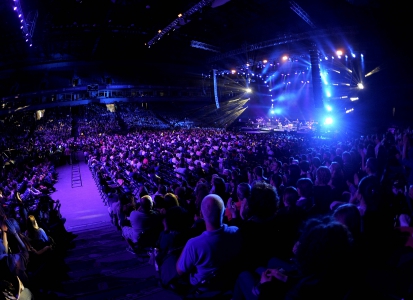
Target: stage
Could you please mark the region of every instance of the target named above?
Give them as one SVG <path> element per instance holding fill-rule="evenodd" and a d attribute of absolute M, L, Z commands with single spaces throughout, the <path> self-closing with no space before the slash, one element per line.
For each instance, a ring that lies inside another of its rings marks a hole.
<path fill-rule="evenodd" d="M 293 133 L 302 134 L 312 134 L 316 132 L 316 131 L 315 127 L 311 128 L 307 126 L 302 126 L 300 127 L 288 125 L 284 126 L 274 125 L 258 126 L 245 126 L 240 128 L 240 131 L 251 133 L 270 133 L 274 132 L 283 133 L 288 133 L 295 134 Z"/>

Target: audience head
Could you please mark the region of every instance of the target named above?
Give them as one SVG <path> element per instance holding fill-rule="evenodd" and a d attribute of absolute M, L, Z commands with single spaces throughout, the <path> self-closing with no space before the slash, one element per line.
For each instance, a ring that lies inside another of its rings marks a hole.
<path fill-rule="evenodd" d="M 261 219 L 265 219 L 273 216 L 277 210 L 279 198 L 276 189 L 272 185 L 265 183 L 260 182 L 253 185 L 251 191 L 251 197 L 247 201 L 250 215 Z"/>
<path fill-rule="evenodd" d="M 286 207 L 291 207 L 296 206 L 296 203 L 299 198 L 299 195 L 296 188 L 291 186 L 284 188 L 283 197 L 283 202 Z"/>
<path fill-rule="evenodd" d="M 304 276 L 315 275 L 328 276 L 333 273 L 342 272 L 342 269 L 348 266 L 348 261 L 350 258 L 352 243 L 352 236 L 348 229 L 343 225 L 327 217 L 323 219 L 310 219 L 307 223 L 299 241 L 296 252 L 297 262 L 301 272 Z"/>
<path fill-rule="evenodd" d="M 329 168 L 325 166 L 321 166 L 317 169 L 316 174 L 316 185 L 326 185 L 330 182 L 331 178 L 331 173 Z"/>
<path fill-rule="evenodd" d="M 29 215 L 27 219 L 27 229 L 29 232 L 33 232 L 34 231 L 39 230 L 39 227 L 37 222 L 35 216 L 31 215 Z"/>
<path fill-rule="evenodd" d="M 145 210 L 146 212 L 152 210 L 153 206 L 153 203 L 152 198 L 148 195 L 144 195 L 144 196 L 140 198 L 140 206 L 144 212 Z"/>
<path fill-rule="evenodd" d="M 224 203 L 221 197 L 215 194 L 209 194 L 202 200 L 201 207 L 202 214 L 206 224 L 212 228 L 217 229 L 221 227 L 225 208 Z"/>
<path fill-rule="evenodd" d="M 360 201 L 363 201 L 366 207 L 366 210 L 375 211 L 379 209 L 381 204 L 380 185 L 379 181 L 376 176 L 372 175 L 368 175 L 361 180 L 358 187 L 357 193 Z"/>
<path fill-rule="evenodd" d="M 300 175 L 300 167 L 296 164 L 291 164 L 289 167 L 289 173 L 290 177 L 294 178 L 298 178 Z"/>
<path fill-rule="evenodd" d="M 181 232 L 191 227 L 191 220 L 189 216 L 189 214 L 187 210 L 179 206 L 175 206 L 167 210 L 165 214 L 165 222 L 168 230 Z"/>
<path fill-rule="evenodd" d="M 278 173 L 274 173 L 271 177 L 270 184 L 271 184 L 276 187 L 277 187 L 277 188 L 281 186 L 283 182 L 283 180 L 282 176 Z"/>
<path fill-rule="evenodd" d="M 361 217 L 360 213 L 358 209 L 355 205 L 349 203 L 341 205 L 334 211 L 333 216 L 333 218 L 338 222 L 346 226 L 352 234 L 354 238 L 355 237 L 359 235 L 361 231 Z"/>
<path fill-rule="evenodd" d="M 214 178 L 213 179 L 213 190 L 215 194 L 219 194 L 220 195 L 224 194 L 226 191 L 226 187 L 224 179 L 220 177 L 216 177 Z"/>
<path fill-rule="evenodd" d="M 297 182 L 297 190 L 300 196 L 303 197 L 308 198 L 312 196 L 313 188 L 313 182 L 308 178 L 300 178 Z"/>
<path fill-rule="evenodd" d="M 164 208 L 165 207 L 165 203 L 163 194 L 156 194 L 158 195 L 154 195 L 153 201 L 154 203 L 154 207 L 158 209 Z"/>
<path fill-rule="evenodd" d="M 238 200 L 248 199 L 250 197 L 251 193 L 251 186 L 247 183 L 243 182 L 245 183 L 242 183 L 238 184 L 237 189 L 237 194 Z"/>
<path fill-rule="evenodd" d="M 178 199 L 175 194 L 171 193 L 167 193 L 164 197 L 164 203 L 165 209 L 169 209 L 176 206 L 179 206 L 179 202 Z"/>
<path fill-rule="evenodd" d="M 320 165 L 321 167 L 321 161 L 319 157 L 313 157 L 311 161 L 313 166 L 317 169 Z"/>
<path fill-rule="evenodd" d="M 264 171 L 262 167 L 260 166 L 258 166 L 254 168 L 254 174 L 258 177 L 263 177 L 264 175 Z"/>

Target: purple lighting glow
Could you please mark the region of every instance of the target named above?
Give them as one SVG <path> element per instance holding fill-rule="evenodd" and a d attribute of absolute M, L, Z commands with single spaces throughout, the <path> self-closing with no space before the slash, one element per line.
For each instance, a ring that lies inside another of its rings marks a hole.
<path fill-rule="evenodd" d="M 17 9 L 17 7 L 14 7 L 15 12 Z"/>

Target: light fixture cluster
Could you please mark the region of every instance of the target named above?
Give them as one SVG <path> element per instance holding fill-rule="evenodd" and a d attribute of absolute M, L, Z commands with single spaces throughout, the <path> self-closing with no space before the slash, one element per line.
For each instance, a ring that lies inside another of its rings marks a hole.
<path fill-rule="evenodd" d="M 32 35 L 29 29 L 29 27 L 24 15 L 21 5 L 20 0 L 13 0 L 13 9 L 19 19 L 20 28 L 23 34 L 23 38 L 24 38 L 26 43 L 31 47 L 33 46 L 32 39 Z"/>

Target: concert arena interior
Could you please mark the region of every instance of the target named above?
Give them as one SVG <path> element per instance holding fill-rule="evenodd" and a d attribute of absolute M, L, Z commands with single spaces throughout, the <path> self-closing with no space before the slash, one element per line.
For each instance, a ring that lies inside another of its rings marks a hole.
<path fill-rule="evenodd" d="M 413 299 L 413 191 L 412 66 L 408 6 L 386 0 L 188 0 L 174 1 L 146 0 L 2 0 L 0 6 L 0 299 L 7 299 L 229 299 L 237 300 L 280 299 Z"/>

